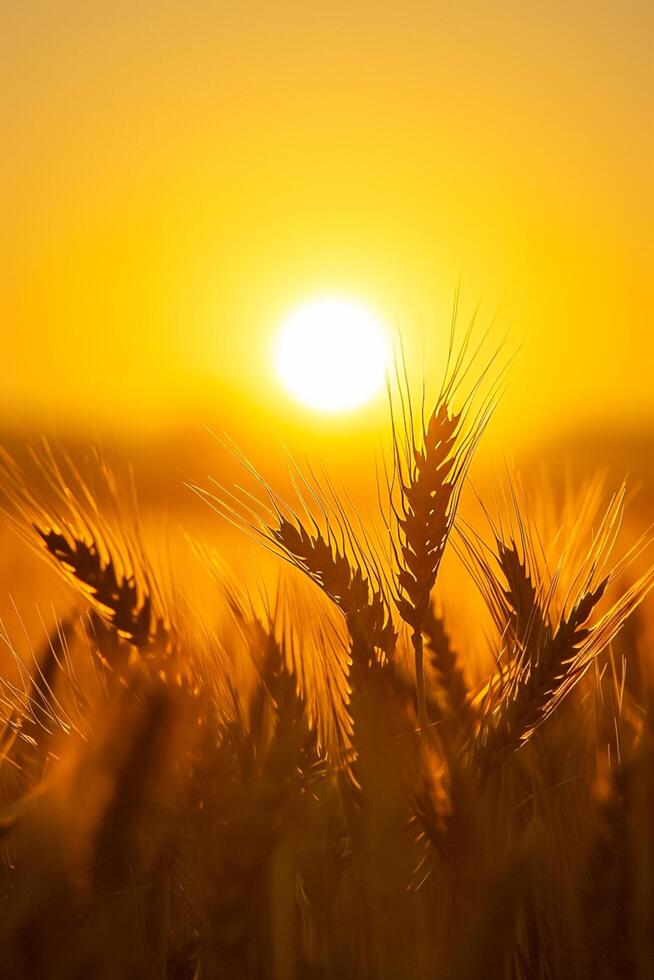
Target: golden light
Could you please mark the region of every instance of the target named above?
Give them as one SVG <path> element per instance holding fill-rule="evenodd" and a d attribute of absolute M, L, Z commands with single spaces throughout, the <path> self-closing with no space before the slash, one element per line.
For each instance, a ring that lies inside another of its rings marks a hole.
<path fill-rule="evenodd" d="M 350 410 L 370 402 L 384 385 L 390 352 L 389 335 L 380 318 L 360 303 L 345 298 L 321 298 L 306 303 L 295 310 L 283 321 L 276 341 L 275 358 L 277 372 L 285 388 L 297 400 L 314 410 L 332 413 Z"/>

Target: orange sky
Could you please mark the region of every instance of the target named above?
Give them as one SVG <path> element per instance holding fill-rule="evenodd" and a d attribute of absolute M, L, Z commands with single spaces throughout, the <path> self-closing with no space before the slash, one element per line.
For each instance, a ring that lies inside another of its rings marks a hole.
<path fill-rule="evenodd" d="M 180 426 L 217 415 L 300 427 L 310 435 L 327 424 L 295 407 L 280 393 L 270 368 L 271 338 L 280 316 L 300 300 L 325 292 L 352 295 L 400 323 L 414 357 L 437 371 L 454 287 L 461 274 L 465 311 L 482 298 L 482 323 L 501 307 L 500 323 L 522 347 L 497 423 L 513 443 L 588 423 L 651 423 L 654 291 L 652 272 L 652 8 L 650 3 L 428 3 L 420 1 L 345 3 L 92 2 L 19 2 L 2 4 L 0 31 L 0 116 L 2 120 L 0 275 L 2 358 L 1 409 L 7 424 L 95 424 L 136 430 Z M 336 424 L 339 432 L 375 423 L 375 409 Z"/>

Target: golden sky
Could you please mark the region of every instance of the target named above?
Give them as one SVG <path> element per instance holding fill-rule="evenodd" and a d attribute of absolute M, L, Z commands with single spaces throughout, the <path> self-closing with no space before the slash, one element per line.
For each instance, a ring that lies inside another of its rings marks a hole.
<path fill-rule="evenodd" d="M 0 295 L 2 378 L 0 405 L 6 423 L 96 424 L 136 430 L 178 426 L 212 415 L 299 421 L 308 428 L 326 424 L 294 407 L 280 391 L 269 364 L 272 339 L 279 317 L 303 299 L 326 293 L 353 296 L 400 325 L 413 356 L 437 373 L 455 284 L 461 276 L 464 313 L 482 300 L 482 324 L 499 309 L 501 326 L 521 348 L 499 416 L 513 441 L 593 423 L 650 423 L 654 409 L 652 390 L 654 288 L 652 284 L 652 4 L 645 2 L 395 2 L 265 3 L 18 0 L 2 4 L 0 35 L 1 186 Z"/>

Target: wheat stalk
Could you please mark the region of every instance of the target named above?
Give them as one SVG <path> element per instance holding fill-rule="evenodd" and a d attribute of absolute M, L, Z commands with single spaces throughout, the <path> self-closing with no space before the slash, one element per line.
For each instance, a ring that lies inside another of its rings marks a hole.
<path fill-rule="evenodd" d="M 426 640 L 426 646 L 428 658 L 446 702 L 447 717 L 469 732 L 474 726 L 476 715 L 471 703 L 471 697 L 459 656 L 453 644 L 442 615 L 438 615 L 433 603 L 431 603 L 425 617 L 423 629 Z"/>
<path fill-rule="evenodd" d="M 607 567 L 622 519 L 624 500 L 624 488 L 612 498 L 587 548 L 580 568 L 572 574 L 565 568 L 567 553 L 563 553 L 553 574 L 539 564 L 535 534 L 516 490 L 511 489 L 515 530 L 504 530 L 494 526 L 495 556 L 470 532 L 464 541 L 472 561 L 468 566 L 480 587 L 503 637 L 504 655 L 498 663 L 498 671 L 486 690 L 474 761 L 485 777 L 500 766 L 509 753 L 523 745 L 576 685 L 596 657 L 608 646 L 654 584 L 654 568 L 650 568 L 593 624 L 592 617 L 610 585 L 624 568 L 629 556 L 616 565 Z M 556 586 L 567 577 L 570 583 L 560 610 L 556 612 Z M 569 553 L 579 547 L 573 536 L 567 543 Z"/>
<path fill-rule="evenodd" d="M 244 456 L 238 454 L 238 458 L 268 496 L 268 505 L 244 492 L 240 498 L 219 485 L 219 494 L 194 485 L 190 488 L 224 518 L 250 534 L 301 572 L 323 592 L 344 616 L 350 637 L 352 658 L 357 667 L 369 667 L 387 662 L 392 656 L 396 639 L 386 597 L 386 579 L 369 541 L 361 542 L 345 509 L 334 493 L 329 501 L 318 487 L 311 485 L 300 475 L 305 495 L 309 495 L 319 513 L 316 518 L 296 481 L 295 488 L 306 515 L 305 519 L 275 493 Z"/>
<path fill-rule="evenodd" d="M 459 409 L 453 409 L 460 390 L 480 351 L 480 346 L 468 357 L 473 320 L 459 350 L 455 353 L 456 303 L 455 305 L 449 355 L 444 380 L 433 411 L 425 418 L 424 400 L 419 420 L 416 424 L 408 382 L 395 371 L 401 411 L 395 412 L 390 396 L 393 441 L 394 473 L 390 487 L 391 507 L 396 522 L 397 542 L 394 548 L 397 565 L 396 604 L 400 615 L 410 628 L 415 661 L 418 720 L 422 728 L 427 724 L 424 670 L 424 632 L 429 612 L 431 595 L 455 518 L 460 495 L 472 457 L 492 412 L 501 385 L 501 375 L 477 404 L 483 383 L 495 359 L 491 358 L 478 379 L 472 384 Z"/>
<path fill-rule="evenodd" d="M 277 526 L 270 528 L 271 540 L 280 546 L 293 563 L 311 579 L 334 603 L 344 615 L 352 641 L 352 653 L 356 658 L 365 657 L 369 667 L 373 662 L 373 650 L 386 659 L 392 652 L 395 638 L 392 625 L 381 589 L 369 580 L 360 566 L 351 564 L 344 552 L 340 550 L 337 544 L 317 530 L 312 533 L 299 521 L 293 523 L 282 516 Z"/>
<path fill-rule="evenodd" d="M 120 637 L 128 641 L 141 651 L 170 650 L 171 633 L 164 617 L 155 610 L 154 591 L 146 577 L 137 582 L 136 571 L 125 569 L 123 563 L 110 553 L 105 543 L 93 538 L 84 538 L 69 529 L 43 528 L 34 523 L 34 530 L 42 541 L 47 552 L 55 562 L 67 580 L 75 584 Z"/>
<path fill-rule="evenodd" d="M 39 554 L 46 554 L 66 581 L 73 585 L 118 634 L 144 653 L 170 653 L 173 646 L 173 631 L 163 609 L 164 603 L 146 559 L 138 531 L 131 535 L 127 525 L 113 531 L 103 515 L 98 501 L 72 462 L 63 453 L 61 461 L 45 442 L 40 452 L 34 451 L 33 456 L 47 487 L 38 498 L 30 489 L 27 477 L 18 464 L 6 453 L 0 454 L 0 475 L 4 477 L 3 489 L 10 506 L 9 516 L 17 530 Z M 105 467 L 102 472 L 104 489 L 110 505 L 119 513 L 118 490 L 111 472 Z"/>

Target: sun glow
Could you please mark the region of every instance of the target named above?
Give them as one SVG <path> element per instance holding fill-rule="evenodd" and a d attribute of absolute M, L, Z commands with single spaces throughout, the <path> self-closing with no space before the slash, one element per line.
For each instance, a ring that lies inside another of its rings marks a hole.
<path fill-rule="evenodd" d="M 300 402 L 318 411 L 333 413 L 350 410 L 369 402 L 383 386 L 389 360 L 390 346 L 388 332 L 379 318 L 370 310 L 357 302 L 340 298 L 323 298 L 308 302 L 295 310 L 283 321 L 276 341 L 275 361 L 278 374 L 286 390 Z"/>

